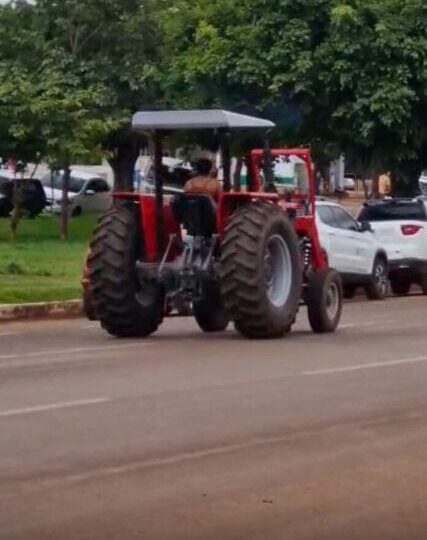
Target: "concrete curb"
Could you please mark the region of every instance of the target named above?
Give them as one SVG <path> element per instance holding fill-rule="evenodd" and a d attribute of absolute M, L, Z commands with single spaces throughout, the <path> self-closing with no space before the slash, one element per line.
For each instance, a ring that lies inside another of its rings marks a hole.
<path fill-rule="evenodd" d="M 48 319 L 75 318 L 83 315 L 83 305 L 81 300 L 71 300 L 73 301 L 35 303 L 23 304 L 0 304 L 0 321 L 13 321 L 31 319 Z"/>

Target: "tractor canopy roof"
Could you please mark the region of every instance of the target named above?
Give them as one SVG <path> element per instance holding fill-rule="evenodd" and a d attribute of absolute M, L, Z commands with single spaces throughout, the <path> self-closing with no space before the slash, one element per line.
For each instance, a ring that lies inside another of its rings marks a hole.
<path fill-rule="evenodd" d="M 221 129 L 228 130 L 251 129 L 264 129 L 268 130 L 274 128 L 275 124 L 271 121 L 250 116 L 235 113 L 223 110 L 170 110 L 168 111 L 144 111 L 138 112 L 133 116 L 132 126 L 135 131 L 178 130 L 192 130 Z"/>

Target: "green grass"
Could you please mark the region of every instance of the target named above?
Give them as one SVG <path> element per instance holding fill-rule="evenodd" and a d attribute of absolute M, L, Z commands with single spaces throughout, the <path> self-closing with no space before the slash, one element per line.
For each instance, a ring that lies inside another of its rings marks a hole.
<path fill-rule="evenodd" d="M 97 215 L 84 215 L 70 220 L 70 233 L 68 241 L 59 240 L 59 221 L 57 217 L 49 216 L 42 216 L 33 220 L 25 219 L 19 224 L 18 233 L 15 242 L 10 241 L 9 219 L 0 219 L 0 303 L 10 303 L 67 300 L 81 297 L 80 282 L 82 267 L 88 243 L 98 219 Z"/>

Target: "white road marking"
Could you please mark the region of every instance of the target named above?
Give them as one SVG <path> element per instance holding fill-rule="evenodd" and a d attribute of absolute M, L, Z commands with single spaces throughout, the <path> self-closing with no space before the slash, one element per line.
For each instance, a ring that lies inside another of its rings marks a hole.
<path fill-rule="evenodd" d="M 4 411 L 0 411 L 0 417 L 10 417 L 15 416 L 32 414 L 45 412 L 53 410 L 70 408 L 84 406 L 95 405 L 109 402 L 112 400 L 108 398 L 95 398 L 91 399 L 82 400 L 66 402 L 61 402 L 45 405 L 36 406 L 14 409 Z"/>
<path fill-rule="evenodd" d="M 74 348 L 69 348 L 53 350 L 35 351 L 37 352 L 17 353 L 0 355 L 0 360 L 6 360 L 30 358 L 36 358 L 48 356 L 54 356 L 70 354 L 72 355 L 84 353 L 89 353 L 101 351 L 116 350 L 133 347 L 141 347 L 149 344 L 146 342 L 136 342 L 124 344 L 101 346 Z"/>
<path fill-rule="evenodd" d="M 386 325 L 395 324 L 396 322 L 397 321 L 387 320 L 379 320 L 375 321 L 373 320 L 371 321 L 367 321 L 363 322 L 353 323 L 340 324 L 338 328 L 338 330 L 344 329 L 355 328 L 361 328 L 377 326 L 380 327 Z"/>
<path fill-rule="evenodd" d="M 92 329 L 99 328 L 99 323 L 94 322 L 90 323 L 89 321 L 89 323 L 85 323 L 80 325 L 79 328 L 87 330 L 88 329 Z"/>
<path fill-rule="evenodd" d="M 351 365 L 347 366 L 323 369 L 308 371 L 301 373 L 302 376 L 314 376 L 348 372 L 371 369 L 376 369 L 386 367 L 390 367 L 408 364 L 420 363 L 427 362 L 427 355 L 422 357 L 418 357 L 402 359 L 397 360 L 380 362 L 361 364 Z"/>
<path fill-rule="evenodd" d="M 99 479 L 135 473 L 139 473 L 145 470 L 150 469 L 176 465 L 182 463 L 240 452 L 288 442 L 293 441 L 303 440 L 312 433 L 309 429 L 299 433 L 293 433 L 267 437 L 251 439 L 240 443 L 232 443 L 209 448 L 179 453 L 168 457 L 162 457 L 132 462 L 127 464 L 107 467 L 45 480 L 39 481 L 36 486 L 36 490 L 43 486 L 53 486 L 57 484 L 74 484 L 82 483 Z"/>
<path fill-rule="evenodd" d="M 17 335 L 23 333 L 21 332 L 16 331 L 12 331 L 10 332 L 6 332 L 0 333 L 0 337 L 12 336 Z"/>

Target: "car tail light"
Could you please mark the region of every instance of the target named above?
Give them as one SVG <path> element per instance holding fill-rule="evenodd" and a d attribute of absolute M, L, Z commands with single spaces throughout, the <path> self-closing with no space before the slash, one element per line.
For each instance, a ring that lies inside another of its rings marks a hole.
<path fill-rule="evenodd" d="M 401 227 L 401 231 L 404 236 L 412 236 L 416 234 L 421 230 L 423 229 L 423 226 L 419 225 L 411 224 L 409 225 L 402 225 Z"/>

